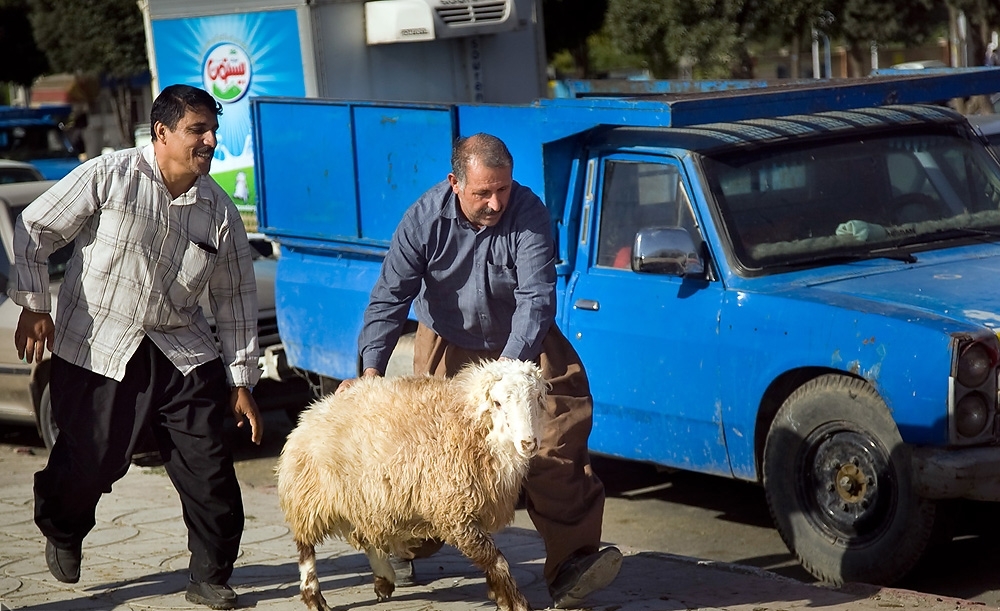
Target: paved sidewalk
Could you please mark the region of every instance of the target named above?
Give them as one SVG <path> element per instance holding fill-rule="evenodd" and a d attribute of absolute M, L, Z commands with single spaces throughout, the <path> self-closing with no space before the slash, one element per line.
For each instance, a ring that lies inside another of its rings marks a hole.
<path fill-rule="evenodd" d="M 49 575 L 43 557 L 44 541 L 32 521 L 31 473 L 43 466 L 44 458 L 25 449 L 0 455 L 0 606 L 38 611 L 99 611 L 206 609 L 184 601 L 188 554 L 178 498 L 162 468 L 133 468 L 98 505 L 96 528 L 85 541 L 81 582 L 72 585 L 59 583 Z M 759 570 L 626 548 L 620 577 L 607 589 L 591 597 L 586 606 L 595 611 L 789 611 L 793 609 L 819 609 L 841 611 L 879 611 L 909 609 L 937 611 L 991 608 L 982 604 L 901 590 L 860 586 L 838 590 L 800 583 Z M 340 540 L 330 540 L 317 549 L 318 569 L 324 593 L 333 610 L 362 609 L 374 611 L 453 611 L 496 608 L 487 598 L 482 574 L 448 545 L 432 558 L 416 561 L 418 586 L 398 589 L 390 602 L 376 603 L 366 557 Z M 273 489 L 243 487 L 247 518 L 240 556 L 230 583 L 240 595 L 240 607 L 280 611 L 299 611 L 305 608 L 298 597 L 296 554 Z M 512 527 L 497 535 L 497 543 L 512 565 L 519 586 L 536 610 L 551 604 L 541 576 L 544 552 L 541 540 L 532 529 Z"/>

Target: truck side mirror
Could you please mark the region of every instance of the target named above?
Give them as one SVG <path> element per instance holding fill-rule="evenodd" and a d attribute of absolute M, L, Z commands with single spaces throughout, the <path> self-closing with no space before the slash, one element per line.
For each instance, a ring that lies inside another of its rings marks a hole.
<path fill-rule="evenodd" d="M 670 226 L 669 228 L 647 228 L 639 231 L 636 235 L 632 251 L 631 266 L 633 271 L 646 273 L 670 275 L 681 277 L 692 276 L 703 277 L 705 273 L 705 266 L 696 246 L 687 230 Z"/>

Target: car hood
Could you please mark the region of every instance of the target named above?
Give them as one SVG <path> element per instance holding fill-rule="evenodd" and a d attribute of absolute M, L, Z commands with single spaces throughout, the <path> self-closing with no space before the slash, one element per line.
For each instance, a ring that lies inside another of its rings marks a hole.
<path fill-rule="evenodd" d="M 259 318 L 273 317 L 275 309 L 274 285 L 277 260 L 270 258 L 257 258 L 253 263 L 257 291 L 258 313 Z M 209 322 L 214 325 L 213 317 L 207 289 L 201 296 L 199 302 Z"/>
<path fill-rule="evenodd" d="M 812 289 L 850 299 L 855 297 L 868 303 L 858 304 L 859 309 L 875 312 L 897 311 L 901 308 L 907 310 L 909 315 L 925 314 L 992 328 L 1000 328 L 1000 295 L 995 288 L 1000 277 L 1000 256 L 922 263 L 832 280 L 810 283 Z"/>
<path fill-rule="evenodd" d="M 274 289 L 277 260 L 270 258 L 262 258 L 254 261 L 254 268 L 257 290 L 258 311 L 262 314 L 267 313 L 273 313 L 275 309 L 275 293 Z"/>

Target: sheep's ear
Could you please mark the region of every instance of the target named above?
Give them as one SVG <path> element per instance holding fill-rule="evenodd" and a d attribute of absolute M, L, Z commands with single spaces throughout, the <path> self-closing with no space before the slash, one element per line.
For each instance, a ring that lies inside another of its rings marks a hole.
<path fill-rule="evenodd" d="M 472 382 L 470 392 L 471 404 L 476 406 L 476 419 L 480 418 L 485 414 L 490 414 L 495 410 L 497 403 L 492 395 L 493 386 L 503 378 L 490 370 L 482 369 Z"/>

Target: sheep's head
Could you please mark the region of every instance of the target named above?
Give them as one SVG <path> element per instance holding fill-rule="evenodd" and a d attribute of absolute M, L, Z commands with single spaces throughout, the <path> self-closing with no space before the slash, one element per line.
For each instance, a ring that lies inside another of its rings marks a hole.
<path fill-rule="evenodd" d="M 489 418 L 491 422 L 490 431 L 487 438 L 494 447 L 513 450 L 520 458 L 529 459 L 537 453 L 541 438 L 541 418 L 544 411 L 548 386 L 538 366 L 531 362 L 508 360 L 496 360 L 474 365 L 468 371 L 467 382 L 476 407 L 476 418 Z"/>

